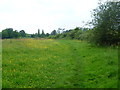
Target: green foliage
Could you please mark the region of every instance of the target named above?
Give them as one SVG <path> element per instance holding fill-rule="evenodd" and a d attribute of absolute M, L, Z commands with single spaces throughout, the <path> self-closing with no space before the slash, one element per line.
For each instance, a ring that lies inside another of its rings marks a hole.
<path fill-rule="evenodd" d="M 26 34 L 24 30 L 22 30 L 19 32 L 21 37 L 26 37 Z"/>
<path fill-rule="evenodd" d="M 46 37 L 49 37 L 50 34 L 48 33 L 46 33 Z"/>
<path fill-rule="evenodd" d="M 38 37 L 40 37 L 40 30 L 38 28 Z"/>
<path fill-rule="evenodd" d="M 89 31 L 84 31 L 80 36 L 81 40 L 90 41 L 88 42 L 93 42 L 94 38 L 93 37 L 93 30 L 87 30 Z"/>
<path fill-rule="evenodd" d="M 92 45 L 86 42 L 82 42 L 79 40 L 62 40 L 42 39 L 6 39 L 1 43 L 3 44 L 2 55 L 3 60 L 2 61 L 2 87 L 5 88 L 117 88 L 118 76 L 117 77 L 118 67 L 118 56 L 117 52 L 118 52 L 117 48 L 107 47 L 98 47 L 94 45 Z"/>
<path fill-rule="evenodd" d="M 12 34 L 14 38 L 16 38 L 20 37 L 20 33 L 16 30 L 12 32 L 14 33 Z"/>
<path fill-rule="evenodd" d="M 2 33 L 2 38 L 4 39 L 5 38 L 9 38 L 9 36 L 7 30 L 3 30 Z"/>
<path fill-rule="evenodd" d="M 120 27 L 119 21 L 120 17 L 120 13 L 119 15 L 120 9 L 120 2 L 113 2 L 109 1 L 111 2 L 107 2 L 103 4 L 100 4 L 98 8 L 94 9 L 93 14 L 94 18 L 92 24 L 95 26 L 94 31 L 94 36 L 96 43 L 103 44 L 110 44 L 108 45 L 114 44 L 118 44 L 118 43 L 120 39 L 120 35 L 118 34 L 120 29 L 119 27 Z"/>
<path fill-rule="evenodd" d="M 2 38 L 13 38 L 13 29 L 12 28 L 8 28 L 2 31 Z"/>
<path fill-rule="evenodd" d="M 55 31 L 54 29 L 51 33 L 51 35 L 56 35 L 57 33 L 56 29 Z"/>
<path fill-rule="evenodd" d="M 85 40 L 89 40 L 90 42 L 91 37 L 90 37 L 92 34 L 92 30 L 90 30 L 87 28 L 82 28 L 76 27 L 75 29 L 67 30 L 60 34 L 57 34 L 53 36 L 49 36 L 49 38 L 58 39 L 72 39 Z"/>
<path fill-rule="evenodd" d="M 120 26 L 119 21 L 120 17 L 119 10 L 120 12 L 119 6 L 120 8 L 120 2 L 114 2 L 108 1 L 110 2 L 106 2 L 102 4 L 99 4 L 98 8 L 94 9 L 93 12 L 93 18 L 92 22 L 91 22 L 94 27 L 91 29 L 85 28 L 81 28 L 77 27 L 74 29 L 65 31 L 60 34 L 53 36 L 49 37 L 51 38 L 58 39 L 74 39 L 83 40 L 96 43 L 96 44 L 103 45 L 111 45 L 115 44 L 115 45 L 119 43 L 120 41 Z M 61 30 L 60 28 L 59 31 Z"/>
<path fill-rule="evenodd" d="M 70 31 L 72 32 L 69 32 L 67 36 L 71 39 L 74 39 L 75 38 L 75 34 L 78 33 L 74 30 Z"/>
<path fill-rule="evenodd" d="M 75 29 L 64 31 L 60 34 L 60 33 L 56 35 L 54 33 L 54 36 L 50 36 L 49 38 L 60 39 L 74 39 L 83 40 L 98 44 L 99 45 L 115 45 L 120 43 L 120 23 L 119 25 L 120 21 L 120 13 L 119 15 L 120 7 L 119 9 L 120 5 L 120 2 L 115 2 L 109 1 L 102 4 L 99 4 L 98 8 L 94 9 L 93 12 L 93 18 L 92 22 L 91 22 L 94 27 L 91 29 L 86 28 L 82 28 L 76 27 Z M 63 30 L 59 28 L 58 31 Z"/>
<path fill-rule="evenodd" d="M 91 29 L 87 28 L 77 27 L 74 29 L 67 30 L 60 28 L 57 29 L 59 30 L 54 30 L 49 34 L 50 33 L 45 34 L 43 29 L 41 34 L 40 35 L 40 31 L 38 28 L 38 32 L 34 34 L 29 35 L 29 37 L 34 38 L 44 38 L 61 39 L 75 39 L 82 40 L 90 42 L 93 42 L 99 45 L 111 45 L 115 44 L 115 45 L 120 43 L 120 23 L 120 13 L 119 15 L 120 7 L 120 2 L 113 2 L 109 1 L 99 5 L 96 9 L 93 10 L 93 18 L 92 22 L 91 22 L 94 27 Z M 14 32 L 12 28 L 8 28 L 2 31 L 2 36 L 0 33 L 0 37 L 1 35 L 3 39 L 6 38 L 14 38 L 27 37 L 25 31 L 23 30 L 22 29 L 19 33 L 17 30 L 15 31 Z"/>
<path fill-rule="evenodd" d="M 30 37 L 33 38 L 47 38 L 51 35 L 48 33 L 45 34 L 43 29 L 41 34 L 40 35 L 40 30 L 38 28 L 38 33 L 32 34 L 30 34 Z"/>
<path fill-rule="evenodd" d="M 42 32 L 41 37 L 44 38 L 45 36 L 44 30 L 42 30 Z"/>
<path fill-rule="evenodd" d="M 2 30 L 2 39 L 14 38 L 25 37 L 26 37 L 26 34 L 24 30 L 21 30 L 19 33 L 17 30 L 13 31 L 13 28 L 8 28 L 4 30 Z"/>

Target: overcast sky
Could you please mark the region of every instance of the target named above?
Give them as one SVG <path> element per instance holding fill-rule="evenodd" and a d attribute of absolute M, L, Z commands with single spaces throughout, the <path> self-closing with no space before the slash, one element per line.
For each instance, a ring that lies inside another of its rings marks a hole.
<path fill-rule="evenodd" d="M 90 20 L 91 20 L 91 11 L 97 7 L 98 5 L 98 0 L 0 0 L 0 30 L 2 30 L 6 28 L 12 28 L 15 30 L 25 30 L 27 34 L 28 33 L 36 33 L 39 28 L 40 30 L 44 29 L 45 33 L 50 33 L 52 30 L 60 28 L 71 29 L 76 27 L 76 26 L 80 27 L 84 26 L 85 22 L 84 24 L 83 21 L 86 22 Z"/>

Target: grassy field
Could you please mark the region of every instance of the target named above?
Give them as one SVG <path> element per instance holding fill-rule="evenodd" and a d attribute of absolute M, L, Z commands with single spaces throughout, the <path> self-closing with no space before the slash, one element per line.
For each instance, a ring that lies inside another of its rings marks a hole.
<path fill-rule="evenodd" d="M 62 40 L 42 39 L 10 39 L 12 40 L 7 39 L 2 41 L 3 48 L 2 49 L 2 65 L 3 69 L 2 76 L 2 84 L 3 88 L 115 88 L 117 87 L 118 71 L 118 52 L 117 48 L 109 47 L 100 47 L 92 45 L 86 42 L 82 42 L 77 40 Z"/>

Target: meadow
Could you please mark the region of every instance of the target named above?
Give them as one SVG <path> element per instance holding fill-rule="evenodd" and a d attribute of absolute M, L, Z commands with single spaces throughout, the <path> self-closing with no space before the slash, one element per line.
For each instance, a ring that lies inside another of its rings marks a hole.
<path fill-rule="evenodd" d="M 3 40 L 2 41 L 2 70 L 3 68 L 2 75 L 2 87 L 5 88 L 116 88 L 118 84 L 118 49 L 115 47 L 108 47 L 96 46 L 87 42 L 76 40 L 63 40 L 43 39 L 5 39 Z"/>

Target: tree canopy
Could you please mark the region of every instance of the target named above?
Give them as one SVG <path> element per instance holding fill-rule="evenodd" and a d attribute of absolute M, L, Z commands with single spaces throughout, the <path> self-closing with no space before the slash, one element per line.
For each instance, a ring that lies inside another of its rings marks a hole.
<path fill-rule="evenodd" d="M 102 3 L 101 2 L 97 8 L 93 10 L 93 18 L 91 23 L 93 27 L 93 28 L 90 29 L 90 28 L 77 27 L 73 29 L 67 30 L 64 29 L 66 28 L 58 28 L 58 30 L 53 30 L 50 34 L 48 33 L 45 34 L 43 29 L 41 34 L 40 31 L 40 29 L 38 29 L 38 32 L 34 34 L 29 34 L 31 35 L 26 34 L 24 30 L 22 30 L 18 32 L 17 30 L 13 31 L 13 28 L 7 28 L 0 33 L 0 37 L 2 33 L 2 38 L 20 38 L 24 37 L 23 38 L 28 36 L 32 38 L 46 38 L 63 39 L 74 39 L 85 40 L 90 42 L 94 42 L 100 45 L 106 45 L 119 44 L 120 40 L 120 9 L 120 2 L 106 1 L 108 2 Z"/>
<path fill-rule="evenodd" d="M 120 29 L 120 2 L 107 2 L 103 4 L 100 4 L 98 8 L 94 9 L 93 14 L 93 18 L 94 16 L 92 23 L 94 26 L 94 38 L 96 39 L 94 39 L 96 43 L 103 44 L 118 44 L 118 43 L 120 39 L 120 35 L 118 33 Z"/>
<path fill-rule="evenodd" d="M 17 30 L 13 31 L 13 28 L 5 28 L 7 29 L 2 30 L 2 39 L 14 38 L 25 37 L 26 35 L 25 31 L 23 30 L 22 29 L 19 33 Z"/>

